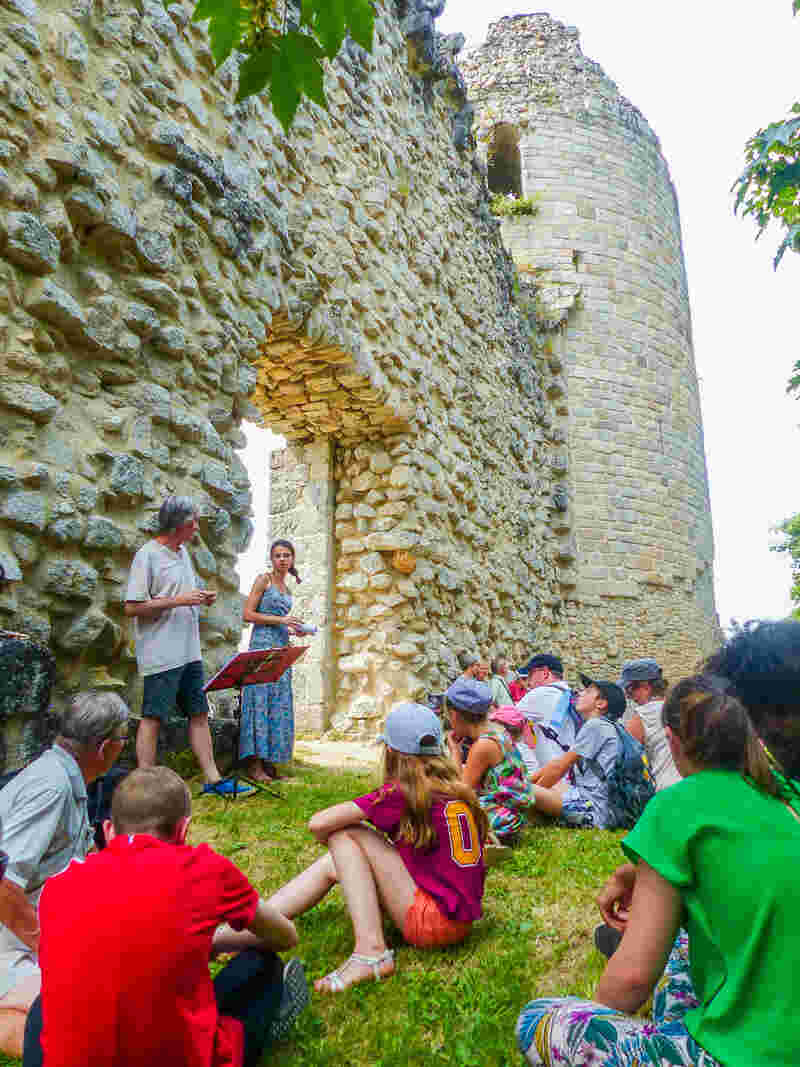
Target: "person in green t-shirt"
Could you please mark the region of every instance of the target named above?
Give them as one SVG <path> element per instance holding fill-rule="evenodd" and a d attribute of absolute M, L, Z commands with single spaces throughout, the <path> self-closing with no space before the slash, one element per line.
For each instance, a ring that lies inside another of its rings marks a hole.
<path fill-rule="evenodd" d="M 800 1031 L 791 1024 L 800 1004 L 793 982 L 797 942 L 797 872 L 800 853 L 800 786 L 774 771 L 744 707 L 726 679 L 701 674 L 682 682 L 671 691 L 664 705 L 663 720 L 673 757 L 683 780 L 655 796 L 622 844 L 636 871 L 623 939 L 601 978 L 593 1002 L 571 998 L 534 1000 L 522 1011 L 517 1028 L 518 1043 L 529 1064 L 568 1065 L 602 1062 L 615 1065 L 715 1064 L 780 1067 L 800 1063 Z M 653 1021 L 633 1015 L 653 993 Z"/>

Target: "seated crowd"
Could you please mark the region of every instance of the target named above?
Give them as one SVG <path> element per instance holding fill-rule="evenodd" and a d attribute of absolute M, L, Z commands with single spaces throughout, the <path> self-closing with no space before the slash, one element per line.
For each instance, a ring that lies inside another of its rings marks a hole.
<path fill-rule="evenodd" d="M 478 655 L 460 654 L 461 673 L 444 694 L 440 713 L 414 702 L 395 705 L 384 724 L 383 782 L 377 790 L 317 812 L 308 828 L 327 851 L 265 901 L 235 866 L 205 845 L 187 845 L 192 800 L 182 779 L 162 766 L 133 770 L 116 788 L 103 832 L 106 847 L 92 852 L 86 787 L 110 771 L 127 737 L 129 711 L 119 696 L 91 691 L 74 698 L 51 748 L 0 789 L 0 817 L 6 866 L 0 889 L 0 1048 L 23 1059 L 24 1066 L 73 1067 L 87 1063 L 131 1067 L 163 1062 L 214 1067 L 254 1067 L 268 1044 L 286 1034 L 309 997 L 301 962 L 277 956 L 299 942 L 294 921 L 339 884 L 352 927 L 353 951 L 334 971 L 314 983 L 318 993 L 336 994 L 361 981 L 389 978 L 396 962 L 384 939 L 383 916 L 391 916 L 407 943 L 423 949 L 461 943 L 481 916 L 488 843 L 514 843 L 525 823 L 535 817 L 569 827 L 630 829 L 620 843 L 627 859 L 600 892 L 596 945 L 610 957 L 592 1001 L 572 997 L 532 1000 L 522 1011 L 516 1028 L 519 1048 L 529 1064 L 794 1065 L 800 1058 L 800 1039 L 791 1025 L 796 908 L 794 863 L 800 855 L 800 621 L 749 624 L 735 633 L 697 674 L 669 688 L 655 659 L 625 662 L 617 683 L 581 675 L 581 689 L 573 693 L 557 655 L 537 652 L 515 676 L 500 653 L 484 668 Z M 222 954 L 231 957 L 212 981 L 208 962 Z M 636 1014 L 652 995 L 652 1018 Z"/>

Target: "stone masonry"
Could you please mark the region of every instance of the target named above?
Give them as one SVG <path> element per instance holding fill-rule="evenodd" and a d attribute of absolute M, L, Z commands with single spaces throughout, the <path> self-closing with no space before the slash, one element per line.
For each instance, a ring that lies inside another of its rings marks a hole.
<path fill-rule="evenodd" d="M 688 672 L 719 636 L 712 584 L 713 543 L 699 396 L 692 345 L 691 321 L 676 194 L 657 138 L 639 111 L 625 99 L 597 64 L 582 55 L 577 31 L 541 14 L 508 17 L 491 24 L 486 42 L 460 62 L 475 111 L 479 152 L 491 162 L 493 141 L 517 143 L 522 195 L 536 198 L 537 216 L 503 220 L 503 240 L 513 255 L 524 289 L 532 295 L 540 327 L 549 330 L 552 353 L 563 367 L 563 404 L 570 467 L 565 479 L 571 500 L 574 568 L 571 586 L 563 586 L 562 612 L 546 638 L 557 645 L 573 669 L 582 663 L 597 671 L 633 655 L 657 655 L 672 678 Z"/>
<path fill-rule="evenodd" d="M 553 474 L 565 469 L 563 436 L 551 417 L 542 367 L 512 293 L 514 274 L 471 152 L 464 85 L 452 61 L 461 40 L 436 38 L 429 2 L 379 4 L 373 54 L 348 43 L 325 77 L 331 112 L 307 104 L 285 137 L 262 98 L 236 105 L 237 57 L 215 74 L 204 28 L 191 23 L 189 4 L 140 0 L 1 0 L 0 68 L 0 355 L 0 555 L 16 586 L 1 600 L 2 622 L 48 643 L 57 657 L 56 703 L 86 684 L 116 686 L 137 707 L 138 689 L 130 629 L 121 607 L 131 554 L 151 533 L 157 507 L 168 492 L 188 493 L 198 501 L 202 531 L 192 554 L 201 577 L 220 594 L 201 627 L 207 670 L 215 670 L 237 647 L 242 625 L 235 561 L 251 534 L 249 480 L 239 457 L 242 418 L 260 420 L 293 440 L 300 466 L 316 484 L 302 544 L 324 570 L 301 558 L 322 632 L 313 645 L 327 675 L 299 690 L 317 718 L 359 727 L 382 713 L 390 700 L 446 679 L 458 646 L 502 641 L 523 646 L 557 597 L 556 566 L 547 539 L 555 504 Z M 324 525 L 336 505 L 335 529 Z"/>
<path fill-rule="evenodd" d="M 498 174 L 519 195 L 535 197 L 537 215 L 503 220 L 502 235 L 518 270 L 516 302 L 532 323 L 538 391 L 528 410 L 542 428 L 528 461 L 532 494 L 518 510 L 512 536 L 529 571 L 523 641 L 516 626 L 495 628 L 494 605 L 475 613 L 477 586 L 466 590 L 439 570 L 435 553 L 452 542 L 452 519 L 444 524 L 436 547 L 423 539 L 435 518 L 429 511 L 421 525 L 422 543 L 408 541 L 423 567 L 405 581 L 394 573 L 388 551 L 370 552 L 367 543 L 393 496 L 377 477 L 350 479 L 344 458 L 337 464 L 336 515 L 337 575 L 333 647 L 339 652 L 333 725 L 364 732 L 369 720 L 385 711 L 394 696 L 440 686 L 456 673 L 451 655 L 461 647 L 475 648 L 488 658 L 499 646 L 515 655 L 549 647 L 561 653 L 573 682 L 578 668 L 612 678 L 624 658 L 656 654 L 671 678 L 687 673 L 720 636 L 713 596 L 710 506 L 677 201 L 656 137 L 636 108 L 621 96 L 597 64 L 581 55 L 577 31 L 541 14 L 503 19 L 491 26 L 486 44 L 458 61 L 476 114 L 477 159 L 491 184 Z M 490 549 L 483 578 L 500 598 L 527 579 L 523 570 L 500 570 Z M 469 521 L 495 520 L 491 505 L 500 486 L 489 483 Z M 467 471 L 481 461 L 479 431 L 472 427 L 460 459 Z M 441 469 L 443 440 L 422 444 L 434 486 Z M 445 476 L 460 505 L 476 503 L 458 489 L 460 477 L 445 465 Z M 383 461 L 405 466 L 404 439 Z M 412 616 L 398 640 L 394 636 L 403 613 Z M 300 698 L 300 721 L 319 723 L 318 708 L 306 719 Z M 480 572 L 481 542 L 470 545 Z M 275 529 L 281 528 L 281 501 L 272 516 Z M 514 367 L 507 384 L 525 385 Z M 421 596 L 402 602 L 416 582 Z M 503 372 L 486 354 L 491 376 Z M 445 512 L 452 514 L 454 500 L 442 499 Z M 414 532 L 411 514 L 402 522 Z M 423 503 L 415 491 L 408 502 Z"/>
<path fill-rule="evenodd" d="M 0 600 L 0 623 L 48 643 L 57 661 L 55 704 L 86 684 L 115 686 L 137 707 L 138 689 L 130 629 L 121 607 L 131 555 L 151 533 L 159 502 L 170 492 L 188 493 L 198 501 L 202 530 L 192 553 L 200 575 L 220 595 L 201 626 L 207 670 L 215 670 L 237 647 L 243 623 L 235 564 L 252 531 L 249 477 L 239 457 L 242 418 L 260 421 L 291 439 L 289 454 L 275 460 L 286 482 L 275 487 L 272 534 L 298 541 L 298 610 L 322 627 L 295 682 L 305 725 L 370 732 L 393 700 L 442 685 L 452 674 L 459 647 L 526 649 L 543 634 L 560 635 L 609 658 L 612 629 L 625 653 L 638 620 L 625 614 L 658 601 L 666 635 L 668 609 L 681 626 L 680 657 L 707 644 L 714 604 L 695 593 L 709 577 L 710 539 L 700 551 L 705 486 L 692 362 L 663 379 L 664 342 L 640 352 L 641 416 L 654 407 L 632 436 L 659 452 L 654 420 L 672 393 L 677 417 L 662 424 L 669 457 L 685 447 L 685 466 L 663 467 L 673 505 L 661 557 L 657 554 L 662 516 L 648 479 L 652 468 L 631 463 L 614 502 L 648 597 L 608 603 L 597 585 L 584 597 L 577 547 L 602 555 L 583 495 L 589 473 L 578 461 L 597 420 L 608 419 L 611 390 L 575 392 L 569 330 L 576 329 L 575 278 L 544 287 L 530 306 L 488 207 L 485 177 L 469 134 L 471 111 L 454 57 L 464 41 L 435 34 L 439 0 L 381 0 L 371 56 L 349 42 L 325 73 L 330 112 L 305 104 L 286 137 L 263 98 L 236 105 L 237 57 L 215 74 L 204 28 L 190 22 L 191 5 L 147 0 L 0 0 L 0 558 L 16 584 Z M 674 240 L 644 255 L 676 274 L 676 331 L 690 341 Z M 593 491 L 612 483 L 613 449 L 599 450 Z M 566 310 L 567 332 L 545 335 L 549 307 Z M 648 537 L 639 545 L 631 531 L 648 504 Z M 609 375 L 627 371 L 614 339 Z M 601 363 L 606 336 L 598 332 L 590 346 Z M 635 508 L 620 489 L 646 488 Z M 628 580 L 616 562 L 608 580 Z"/>

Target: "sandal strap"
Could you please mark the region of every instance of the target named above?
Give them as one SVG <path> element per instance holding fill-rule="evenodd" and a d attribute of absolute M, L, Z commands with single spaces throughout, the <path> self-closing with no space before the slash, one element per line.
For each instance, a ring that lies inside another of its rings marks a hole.
<path fill-rule="evenodd" d="M 352 953 L 347 962 L 348 963 L 352 961 L 364 966 L 368 966 L 372 969 L 375 980 L 380 981 L 381 977 L 379 970 L 380 964 L 394 961 L 394 951 L 390 949 L 386 949 L 380 956 L 374 957 L 358 953 Z"/>

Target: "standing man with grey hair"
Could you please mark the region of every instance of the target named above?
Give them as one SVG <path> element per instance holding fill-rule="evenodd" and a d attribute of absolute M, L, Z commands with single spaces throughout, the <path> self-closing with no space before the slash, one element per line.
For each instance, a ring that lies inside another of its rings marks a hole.
<path fill-rule="evenodd" d="M 0 792 L 0 819 L 4 848 L 9 857 L 5 880 L 0 885 L 0 1049 L 13 1056 L 21 1056 L 26 1016 L 40 989 L 38 900 L 46 879 L 62 871 L 73 859 L 85 859 L 93 839 L 88 815 L 86 786 L 108 772 L 122 751 L 127 735 L 128 707 L 117 694 L 90 690 L 75 697 L 61 721 L 59 733 L 50 749 L 20 772 Z"/>
<path fill-rule="evenodd" d="M 199 607 L 213 605 L 217 593 L 200 588 L 185 545 L 193 539 L 199 528 L 196 507 L 190 497 L 170 496 L 162 503 L 158 516 L 158 534 L 139 549 L 132 562 L 125 601 L 125 614 L 134 619 L 137 663 L 144 680 L 142 714 L 136 738 L 137 761 L 140 767 L 150 767 L 156 763 L 157 742 L 161 721 L 167 721 L 177 707 L 189 722 L 189 741 L 206 781 L 203 792 L 224 796 L 252 792 L 252 787 L 222 778 L 215 763 L 209 725 L 199 633 Z"/>

